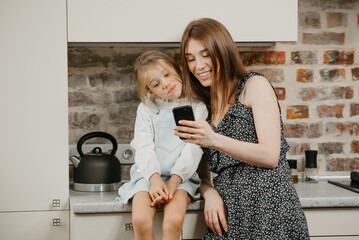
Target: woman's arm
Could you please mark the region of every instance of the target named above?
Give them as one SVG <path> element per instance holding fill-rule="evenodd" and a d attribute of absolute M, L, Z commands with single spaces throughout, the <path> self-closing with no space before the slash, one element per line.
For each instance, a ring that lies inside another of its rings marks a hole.
<path fill-rule="evenodd" d="M 211 182 L 211 175 L 209 169 L 209 165 L 206 159 L 202 158 L 199 166 L 197 171 L 202 181 L 202 182 L 199 188 L 199 192 L 204 199 L 204 214 L 206 223 L 208 227 L 212 230 L 214 234 L 218 235 L 222 235 L 222 231 L 220 226 L 221 224 L 225 231 L 228 231 L 227 218 L 226 210 L 222 199 L 217 191 L 212 187 Z"/>
<path fill-rule="evenodd" d="M 242 161 L 246 163 L 269 168 L 275 168 L 278 163 L 280 151 L 281 138 L 280 123 L 280 116 L 276 96 L 268 80 L 263 77 L 258 76 L 254 76 L 246 83 L 244 98 L 244 104 L 252 109 L 255 127 L 258 139 L 258 143 L 250 143 L 241 141 L 215 133 L 206 121 L 181 121 L 182 124 L 188 127 L 176 127 L 176 135 L 186 138 L 185 142 L 193 143 L 205 147 L 211 147 Z M 191 134 L 193 137 L 191 140 Z"/>

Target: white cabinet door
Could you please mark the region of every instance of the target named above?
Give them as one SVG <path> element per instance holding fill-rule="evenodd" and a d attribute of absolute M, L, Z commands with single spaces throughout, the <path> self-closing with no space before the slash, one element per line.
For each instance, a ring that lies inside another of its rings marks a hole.
<path fill-rule="evenodd" d="M 0 213 L 0 239 L 5 240 L 62 240 L 69 239 L 69 211 L 43 211 L 41 212 L 20 212 L 4 213 Z"/>
<path fill-rule="evenodd" d="M 68 122 L 67 75 L 66 0 L 32 0 L 0 0 L 0 107 L 1 111 L 0 116 L 0 187 L 1 191 L 0 204 L 0 212 L 58 210 L 68 209 L 69 192 L 68 187 Z M 53 199 L 60 199 L 60 206 L 55 208 L 52 204 Z"/>
<path fill-rule="evenodd" d="M 132 224 L 131 213 L 115 213 L 113 214 L 71 214 L 71 231 L 70 240 L 135 240 Z M 161 230 L 162 226 L 163 212 L 157 212 L 154 217 L 154 227 L 153 231 L 156 239 L 161 239 Z"/>
<path fill-rule="evenodd" d="M 297 41 L 298 0 L 277 0 L 273 1 L 263 0 L 227 0 L 223 1 L 213 0 L 183 0 L 179 1 L 157 0 L 146 1 L 140 0 L 68 0 L 68 42 L 104 42 L 108 43 L 117 42 L 180 42 L 183 31 L 189 22 L 195 19 L 203 17 L 210 17 L 221 21 L 228 29 L 236 42 L 254 42 L 293 41 Z"/>
<path fill-rule="evenodd" d="M 330 236 L 334 239 L 346 239 L 340 237 L 349 236 L 356 236 L 356 239 L 359 239 L 359 229 L 358 225 L 359 213 L 359 208 L 315 208 L 311 209 L 303 209 L 306 216 L 309 230 L 310 237 L 323 237 L 323 239 L 331 239 Z"/>
<path fill-rule="evenodd" d="M 182 238 L 183 240 L 192 239 L 202 239 L 206 233 L 207 231 L 207 227 L 204 219 L 204 215 L 203 211 L 187 211 L 184 221 L 183 225 L 182 234 Z"/>

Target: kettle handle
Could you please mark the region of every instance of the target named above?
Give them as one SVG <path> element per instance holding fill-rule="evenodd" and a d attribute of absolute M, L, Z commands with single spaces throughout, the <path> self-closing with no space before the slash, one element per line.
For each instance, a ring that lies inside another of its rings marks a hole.
<path fill-rule="evenodd" d="M 113 155 L 116 153 L 118 146 L 116 139 L 111 135 L 105 132 L 91 132 L 85 135 L 80 138 L 77 144 L 77 150 L 81 157 L 84 156 L 82 149 L 82 146 L 85 141 L 92 138 L 99 137 L 105 138 L 111 141 L 113 145 L 113 148 L 110 154 Z"/>

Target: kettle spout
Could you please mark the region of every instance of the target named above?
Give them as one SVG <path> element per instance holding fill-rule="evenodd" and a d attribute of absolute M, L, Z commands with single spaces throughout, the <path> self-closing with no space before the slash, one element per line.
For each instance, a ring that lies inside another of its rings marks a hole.
<path fill-rule="evenodd" d="M 72 163 L 73 163 L 75 168 L 77 168 L 80 162 L 80 159 L 77 157 L 73 155 L 74 156 L 72 156 L 69 158 Z"/>

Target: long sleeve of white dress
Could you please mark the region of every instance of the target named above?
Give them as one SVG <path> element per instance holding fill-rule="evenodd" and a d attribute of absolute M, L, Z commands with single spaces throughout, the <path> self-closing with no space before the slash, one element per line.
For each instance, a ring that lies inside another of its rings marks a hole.
<path fill-rule="evenodd" d="M 155 152 L 154 139 L 154 133 L 151 115 L 152 115 L 152 111 L 142 103 L 140 103 L 137 109 L 137 113 L 135 123 L 134 134 L 134 138 L 131 143 L 131 147 L 135 148 L 135 162 L 139 169 L 142 176 L 147 180 L 155 173 L 161 173 L 161 168 L 160 164 L 157 159 Z"/>
<path fill-rule="evenodd" d="M 179 158 L 174 165 L 171 170 L 171 175 L 176 174 L 182 178 L 182 182 L 186 181 L 191 178 L 191 177 L 196 171 L 200 162 L 203 152 L 200 146 L 194 144 L 186 143 L 183 149 Z M 197 102 L 197 104 L 192 104 L 193 110 L 195 116 L 195 120 L 206 120 L 208 113 L 206 106 L 203 103 Z"/>

